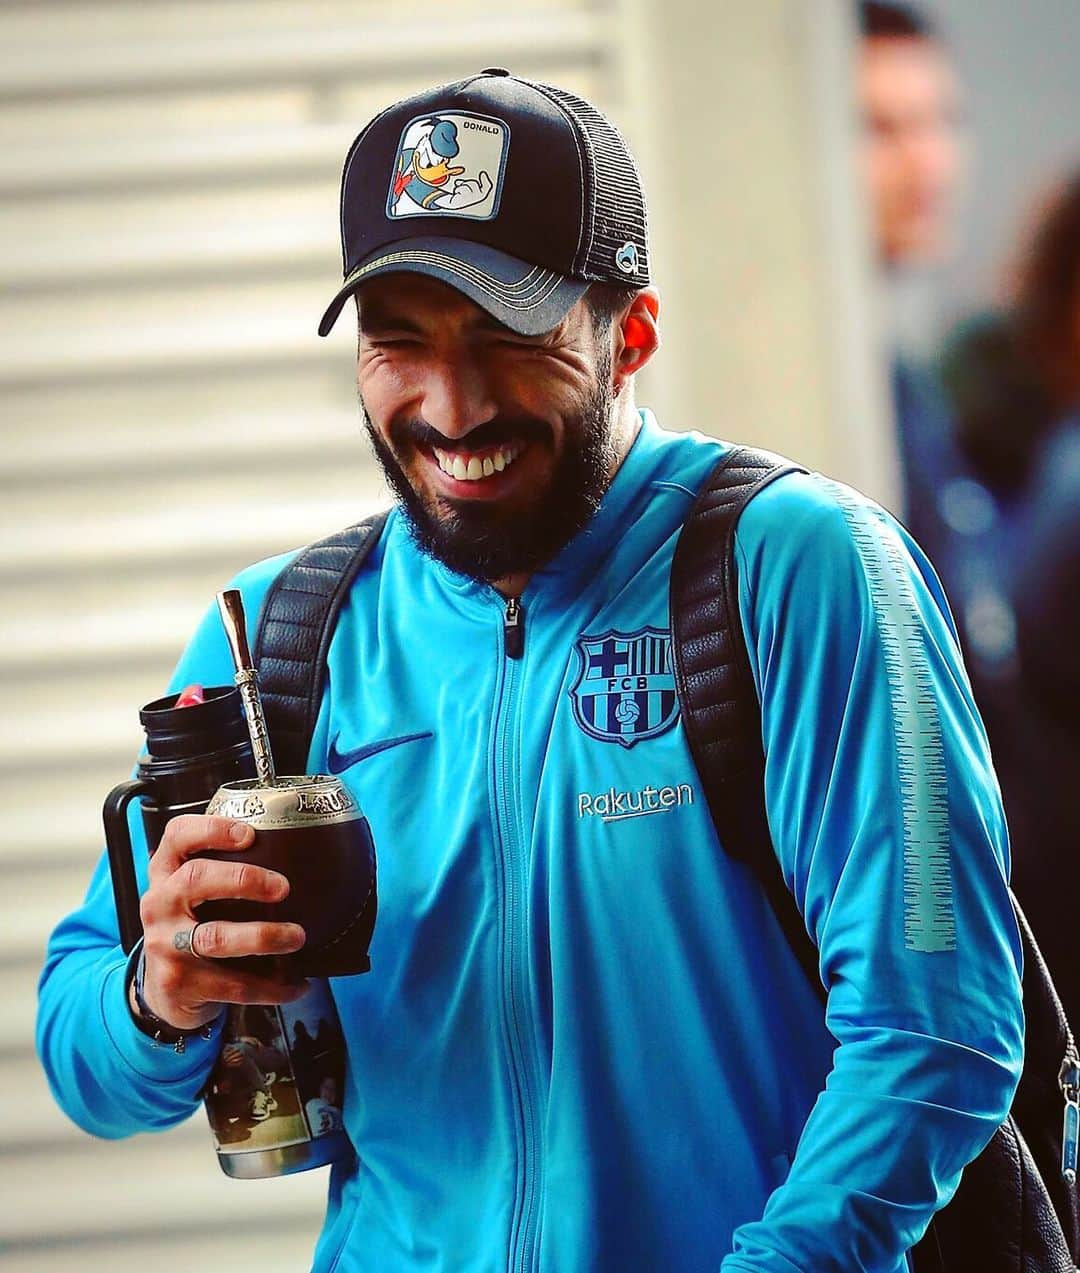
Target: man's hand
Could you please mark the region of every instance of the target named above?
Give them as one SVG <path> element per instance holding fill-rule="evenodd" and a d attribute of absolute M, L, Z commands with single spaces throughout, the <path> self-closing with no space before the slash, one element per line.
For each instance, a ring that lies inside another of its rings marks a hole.
<path fill-rule="evenodd" d="M 288 954 L 299 950 L 305 942 L 304 929 L 295 923 L 209 921 L 199 924 L 194 954 L 186 941 L 197 921 L 193 908 L 211 899 L 239 899 L 269 903 L 282 901 L 290 891 L 287 879 L 280 873 L 242 861 L 218 861 L 193 856 L 207 849 L 241 851 L 251 846 L 255 832 L 246 824 L 215 816 L 183 815 L 170 820 L 149 865 L 149 886 L 139 906 L 144 932 L 145 970 L 142 994 L 150 1010 L 175 1029 L 193 1031 L 215 1018 L 223 1004 L 276 1004 L 293 1001 L 306 991 L 306 984 L 289 984 L 233 969 L 218 961 L 239 956 Z"/>

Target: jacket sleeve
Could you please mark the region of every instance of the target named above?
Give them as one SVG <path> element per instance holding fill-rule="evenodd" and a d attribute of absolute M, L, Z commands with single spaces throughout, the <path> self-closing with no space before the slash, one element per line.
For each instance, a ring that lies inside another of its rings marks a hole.
<path fill-rule="evenodd" d="M 1008 846 L 998 787 L 940 584 L 916 546 L 886 513 L 850 490 L 815 475 L 783 477 L 753 500 L 740 521 L 737 548 L 741 614 L 762 709 L 767 813 L 778 859 L 818 952 L 828 1028 L 837 1041 L 833 1066 L 801 1132 L 789 1174 L 769 1199 L 762 1217 L 737 1229 L 724 1272 L 898 1270 L 936 1211 L 952 1197 L 964 1165 L 979 1153 L 1007 1114 L 1021 1069 L 1023 1040 L 1019 940 L 1007 890 Z"/>
<path fill-rule="evenodd" d="M 133 1024 L 126 999 L 126 957 L 121 949 L 107 858 L 101 857 L 81 907 L 60 921 L 51 936 L 40 981 L 36 1035 L 37 1048 L 55 1099 L 68 1116 L 87 1132 L 109 1139 L 168 1127 L 189 1116 L 198 1104 L 199 1095 L 221 1042 L 216 1029 L 210 1041 L 193 1035 L 180 1055 L 170 1045 L 158 1046 Z M 233 667 L 215 606 L 207 613 L 178 663 L 168 693 L 195 681 L 209 686 L 232 683 Z M 246 572 L 232 585 L 241 587 L 250 626 L 283 559 L 277 557 Z M 146 888 L 148 853 L 137 799 L 129 807 L 129 823 L 140 891 Z"/>

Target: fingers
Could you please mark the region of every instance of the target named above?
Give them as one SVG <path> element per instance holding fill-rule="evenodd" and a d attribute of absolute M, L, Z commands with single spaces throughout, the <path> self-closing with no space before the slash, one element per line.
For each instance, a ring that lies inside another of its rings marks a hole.
<path fill-rule="evenodd" d="M 307 992 L 307 982 L 286 982 L 232 968 L 228 962 L 198 961 L 189 954 L 180 959 L 160 959 L 152 964 L 148 953 L 143 997 L 153 1012 L 175 1028 L 195 1029 L 215 1016 L 223 1004 L 243 1004 L 278 1005 L 295 1001 Z"/>
<path fill-rule="evenodd" d="M 292 1002 L 302 997 L 308 991 L 308 982 L 284 983 L 254 974 L 236 973 L 222 978 L 216 989 L 214 1001 L 221 1004 L 246 1005 L 278 1005 Z"/>
<path fill-rule="evenodd" d="M 277 1004 L 293 1001 L 305 988 L 231 967 L 228 962 L 240 957 L 287 955 L 300 949 L 306 940 L 303 928 L 296 924 L 253 920 L 240 923 L 213 920 L 196 925 L 195 909 L 206 901 L 225 899 L 274 904 L 288 896 L 289 882 L 281 873 L 238 859 L 195 856 L 205 851 L 242 850 L 254 843 L 254 833 L 248 825 L 225 818 L 202 815 L 181 815 L 170 821 L 150 864 L 150 885 L 140 902 L 145 952 L 144 998 L 149 1007 L 169 1025 L 190 1029 L 212 1018 L 223 1003 Z M 189 945 L 194 931 L 195 947 Z"/>
<path fill-rule="evenodd" d="M 242 861 L 222 861 L 204 858 L 188 858 L 166 879 L 159 884 L 156 895 L 163 910 L 171 908 L 192 915 L 196 906 L 206 901 L 225 898 L 268 903 L 280 903 L 289 893 L 289 882 L 285 876 L 273 870 Z"/>
<path fill-rule="evenodd" d="M 223 898 L 272 904 L 278 903 L 288 895 L 289 883 L 286 877 L 275 871 L 248 863 L 189 857 L 168 877 L 154 882 L 140 900 L 140 915 L 149 955 L 153 939 L 173 941 L 177 933 L 189 931 L 196 922 L 195 909 L 204 902 Z M 255 926 L 259 931 L 280 927 L 275 924 Z M 208 939 L 200 929 L 200 946 Z M 279 953 L 275 950 L 244 953 Z M 182 953 L 186 953 L 182 944 L 176 947 Z"/>
<path fill-rule="evenodd" d="M 240 850 L 250 847 L 254 839 L 254 830 L 247 824 L 219 816 L 190 814 L 176 816 L 168 822 L 157 849 L 150 860 L 150 882 L 171 876 L 188 857 L 205 849 Z"/>
<path fill-rule="evenodd" d="M 226 959 L 247 956 L 289 954 L 301 949 L 306 939 L 305 931 L 300 925 L 289 923 L 208 921 L 199 923 L 191 939 L 192 952 L 202 959 Z"/>

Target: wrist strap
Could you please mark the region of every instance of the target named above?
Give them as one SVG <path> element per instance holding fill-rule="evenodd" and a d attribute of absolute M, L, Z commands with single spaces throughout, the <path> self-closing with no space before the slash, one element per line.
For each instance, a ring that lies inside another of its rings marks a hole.
<path fill-rule="evenodd" d="M 129 988 L 133 991 L 137 1012 L 131 1012 L 132 1019 L 139 1030 L 153 1040 L 153 1045 L 157 1047 L 164 1043 L 171 1044 L 176 1054 L 184 1054 L 188 1037 L 198 1036 L 206 1040 L 213 1038 L 213 1022 L 192 1031 L 184 1031 L 170 1025 L 152 1011 L 143 997 L 143 989 L 145 970 L 145 955 L 143 941 L 140 937 L 129 957 L 125 978 L 125 995 L 130 1006 L 130 997 L 127 993 Z"/>

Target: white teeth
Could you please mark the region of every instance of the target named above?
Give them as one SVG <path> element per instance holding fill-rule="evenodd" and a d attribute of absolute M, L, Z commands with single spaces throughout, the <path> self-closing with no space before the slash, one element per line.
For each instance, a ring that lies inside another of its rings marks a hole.
<path fill-rule="evenodd" d="M 458 481 L 473 481 L 492 476 L 498 472 L 503 472 L 520 455 L 520 448 L 513 446 L 507 446 L 487 455 L 482 459 L 476 455 L 465 458 L 460 454 L 449 454 L 433 448 L 434 457 L 441 470 Z"/>

